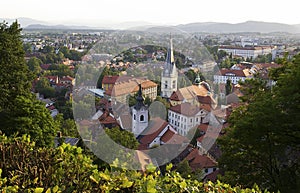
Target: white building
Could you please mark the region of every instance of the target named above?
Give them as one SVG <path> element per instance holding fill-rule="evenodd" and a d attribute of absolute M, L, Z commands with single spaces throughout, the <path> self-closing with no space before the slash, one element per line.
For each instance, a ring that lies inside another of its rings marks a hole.
<path fill-rule="evenodd" d="M 228 54 L 232 54 L 234 56 L 239 56 L 245 58 L 250 58 L 254 59 L 258 57 L 259 55 L 263 55 L 272 54 L 273 57 L 274 53 L 274 49 L 270 46 L 261 46 L 243 47 L 225 46 L 220 46 L 218 49 L 218 51 L 222 50 L 228 53 Z"/>
<path fill-rule="evenodd" d="M 246 78 L 252 78 L 252 76 L 249 72 L 249 69 L 240 70 L 222 69 L 221 69 L 218 74 L 214 75 L 214 83 L 226 83 L 227 79 L 230 79 L 233 84 L 238 84 L 239 81 L 245 81 Z"/>
<path fill-rule="evenodd" d="M 208 112 L 207 111 L 196 106 L 192 105 L 189 103 L 183 103 L 175 106 L 170 107 L 168 111 L 168 121 L 173 128 L 181 135 L 186 136 L 189 131 L 192 128 L 199 125 L 203 120 L 206 116 Z"/>

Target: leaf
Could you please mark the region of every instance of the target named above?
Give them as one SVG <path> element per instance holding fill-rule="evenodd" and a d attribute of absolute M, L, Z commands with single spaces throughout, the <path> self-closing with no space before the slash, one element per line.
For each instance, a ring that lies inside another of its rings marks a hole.
<path fill-rule="evenodd" d="M 42 193 L 44 190 L 44 188 L 36 188 L 34 191 L 34 193 Z"/>
<path fill-rule="evenodd" d="M 172 167 L 173 167 L 172 163 L 168 164 L 166 167 L 166 171 L 171 171 Z"/>
<path fill-rule="evenodd" d="M 59 187 L 56 185 L 52 190 L 53 193 L 59 192 L 58 191 Z"/>
<path fill-rule="evenodd" d="M 124 188 L 128 188 L 132 186 L 133 184 L 133 182 L 127 180 L 123 182 L 122 187 Z"/>

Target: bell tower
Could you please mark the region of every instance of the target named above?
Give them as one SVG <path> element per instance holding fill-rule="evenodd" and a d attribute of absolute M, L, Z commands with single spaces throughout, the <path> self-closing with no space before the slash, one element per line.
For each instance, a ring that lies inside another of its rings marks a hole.
<path fill-rule="evenodd" d="M 162 70 L 161 81 L 161 96 L 165 98 L 170 98 L 170 97 L 173 92 L 173 91 L 177 91 L 178 74 L 174 59 L 173 50 L 172 39 L 170 36 L 170 46 L 168 50 L 166 59 L 163 71 Z"/>
<path fill-rule="evenodd" d="M 142 95 L 142 88 L 140 83 L 139 85 L 139 89 L 138 94 L 136 98 L 137 102 L 132 108 L 132 131 L 133 133 L 136 137 L 141 134 L 148 125 L 148 108 L 144 103 L 144 99 Z"/>

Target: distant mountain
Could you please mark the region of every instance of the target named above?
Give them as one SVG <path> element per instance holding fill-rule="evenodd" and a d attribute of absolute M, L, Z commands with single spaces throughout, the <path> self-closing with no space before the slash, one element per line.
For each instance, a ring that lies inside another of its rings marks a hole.
<path fill-rule="evenodd" d="M 122 29 L 139 31 L 143 31 L 158 32 L 158 33 L 165 32 L 167 33 L 172 32 L 178 32 L 182 31 L 189 32 L 225 33 L 250 32 L 272 33 L 273 32 L 296 33 L 300 33 L 300 24 L 294 25 L 285 24 L 279 23 L 266 22 L 254 21 L 249 21 L 241 23 L 233 24 L 228 23 L 212 22 L 193 23 L 183 24 L 172 26 L 156 25 L 152 23 L 141 21 L 121 22 L 113 22 L 109 23 L 102 21 L 97 20 L 93 21 L 88 21 L 76 20 L 61 22 L 54 22 L 50 23 L 29 18 L 22 17 L 14 19 L 4 18 L 0 18 L 0 22 L 4 21 L 10 23 L 16 20 L 20 23 L 21 27 L 27 29 L 106 29 L 110 30 L 115 29 Z"/>
<path fill-rule="evenodd" d="M 24 28 L 27 29 L 95 29 L 97 28 L 86 26 L 77 26 L 71 25 L 73 26 L 63 25 L 47 25 L 35 24 L 31 24 L 33 25 L 28 25 L 28 26 Z"/>
<path fill-rule="evenodd" d="M 37 24 L 45 25 L 49 24 L 49 23 L 42 21 L 29 18 L 23 17 L 19 17 L 21 18 L 13 18 L 15 19 L 9 18 L 0 18 L 0 22 L 3 22 L 4 21 L 9 23 L 10 24 L 15 21 L 17 20 L 19 24 L 20 24 L 22 28 L 24 28 L 30 25 Z"/>
<path fill-rule="evenodd" d="M 299 33 L 300 33 L 300 29 L 299 25 L 291 25 L 279 23 L 262 22 L 256 21 L 248 21 L 246 22 L 234 24 L 226 23 L 216 23 L 212 22 L 208 23 L 192 23 L 175 26 L 184 31 L 191 32 L 201 32 L 220 33 L 225 33 L 246 32 L 259 32 L 263 33 L 278 32 Z"/>

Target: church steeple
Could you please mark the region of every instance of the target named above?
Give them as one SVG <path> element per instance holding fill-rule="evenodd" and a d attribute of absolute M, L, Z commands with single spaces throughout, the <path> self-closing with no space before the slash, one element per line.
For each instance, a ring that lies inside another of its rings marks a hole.
<path fill-rule="evenodd" d="M 169 64 L 170 65 L 174 64 L 174 60 L 173 49 L 172 38 L 170 34 L 170 47 L 168 49 L 166 61 L 167 66 Z"/>
<path fill-rule="evenodd" d="M 176 76 L 176 71 L 177 71 L 174 58 L 173 46 L 171 34 L 170 37 L 170 47 L 168 48 L 165 64 L 163 74 L 164 72 L 164 76 L 172 77 Z"/>
<path fill-rule="evenodd" d="M 177 90 L 177 82 L 178 76 L 177 69 L 175 63 L 173 49 L 173 47 L 172 38 L 170 34 L 170 46 L 169 46 L 167 54 L 166 59 L 164 66 L 164 70 L 162 71 L 161 82 L 161 96 L 167 98 L 169 98 L 173 92 Z"/>
<path fill-rule="evenodd" d="M 144 103 L 144 99 L 142 95 L 142 88 L 141 84 L 137 85 L 139 86 L 138 94 L 136 98 L 137 102 L 134 106 L 134 107 L 136 110 L 140 110 L 141 108 L 141 107 L 145 106 Z"/>
<path fill-rule="evenodd" d="M 148 125 L 148 108 L 144 103 L 144 99 L 142 95 L 142 88 L 141 84 L 138 84 L 139 88 L 136 99 L 137 102 L 136 103 L 132 108 L 132 131 L 133 133 L 136 137 L 141 134 Z"/>

